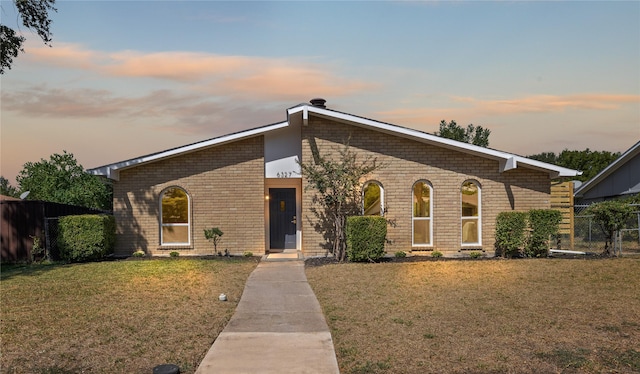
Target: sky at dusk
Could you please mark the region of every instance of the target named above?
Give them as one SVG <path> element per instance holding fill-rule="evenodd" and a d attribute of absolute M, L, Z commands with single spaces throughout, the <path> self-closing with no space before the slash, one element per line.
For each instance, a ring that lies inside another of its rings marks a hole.
<path fill-rule="evenodd" d="M 276 1 L 57 1 L 52 17 L 53 46 L 45 46 L 35 33 L 20 27 L 27 40 L 24 51 L 1 78 L 0 173 L 15 185 L 15 177 L 25 162 L 48 159 L 51 154 L 69 151 L 87 169 L 287 119 L 286 109 L 315 97 L 326 98 L 328 108 L 432 133 L 436 131 L 441 120 L 454 120 L 463 127 L 470 123 L 491 129 L 490 147 L 524 156 L 547 151 L 586 150 L 624 151 L 640 139 L 640 1 L 459 2 L 349 1 L 318 2 Z M 13 1 L 0 0 L 2 24 L 17 26 Z"/>

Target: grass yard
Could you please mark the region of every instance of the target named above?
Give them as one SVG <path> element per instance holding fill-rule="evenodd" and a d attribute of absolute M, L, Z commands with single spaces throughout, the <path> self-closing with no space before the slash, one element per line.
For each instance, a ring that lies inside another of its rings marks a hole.
<path fill-rule="evenodd" d="M 623 373 L 640 372 L 640 259 L 636 258 L 590 260 L 580 259 L 553 259 L 399 262 L 372 264 L 335 264 L 306 267 L 307 277 L 322 306 L 333 336 L 340 369 L 343 374 L 356 373 Z"/>
<path fill-rule="evenodd" d="M 165 363 L 179 364 L 182 373 L 193 373 L 213 342 L 232 315 L 242 293 L 246 279 L 257 264 L 257 259 L 195 259 L 179 258 L 62 265 L 38 265 L 18 267 L 3 266 L 1 276 L 1 373 L 151 373 L 154 366 Z M 230 300 L 222 303 L 218 299 L 219 293 L 225 293 Z"/>

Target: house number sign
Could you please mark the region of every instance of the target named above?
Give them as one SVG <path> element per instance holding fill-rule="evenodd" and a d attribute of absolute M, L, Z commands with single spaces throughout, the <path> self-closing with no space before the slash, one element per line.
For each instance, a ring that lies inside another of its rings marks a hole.
<path fill-rule="evenodd" d="M 294 172 L 279 172 L 276 174 L 277 178 L 289 178 L 293 177 L 296 173 Z"/>

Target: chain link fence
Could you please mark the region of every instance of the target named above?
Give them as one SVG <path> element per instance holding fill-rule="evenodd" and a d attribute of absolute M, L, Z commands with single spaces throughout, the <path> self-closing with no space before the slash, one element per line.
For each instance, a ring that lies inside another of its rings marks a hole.
<path fill-rule="evenodd" d="M 51 217 L 49 218 L 45 218 L 45 241 L 46 257 L 53 261 L 57 261 L 60 260 L 60 254 L 58 246 L 58 229 L 59 217 Z"/>
<path fill-rule="evenodd" d="M 606 236 L 604 232 L 597 223 L 593 221 L 593 216 L 588 214 L 587 209 L 590 205 L 574 205 L 574 250 L 595 253 L 600 253 L 604 252 Z M 620 231 L 619 236 L 616 240 L 623 253 L 629 253 L 640 254 L 640 205 L 636 204 L 631 204 L 635 209 L 633 216 L 626 223 L 624 228 Z"/>

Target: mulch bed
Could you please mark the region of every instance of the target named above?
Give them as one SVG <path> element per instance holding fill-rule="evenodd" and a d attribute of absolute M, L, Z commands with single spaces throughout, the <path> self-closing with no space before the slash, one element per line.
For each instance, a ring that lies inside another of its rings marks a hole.
<path fill-rule="evenodd" d="M 417 255 L 416 256 L 396 257 L 384 257 L 377 263 L 406 263 L 425 262 L 448 261 L 503 261 L 508 259 L 500 257 L 481 257 L 479 258 L 463 257 L 456 258 L 452 257 L 437 257 Z M 584 255 L 580 254 L 570 254 L 554 253 L 547 258 L 562 259 L 587 259 L 591 260 L 600 259 L 608 259 L 613 257 L 603 256 L 601 254 L 588 252 Z M 335 258 L 330 256 L 325 257 L 311 257 L 305 259 L 305 267 L 314 267 L 342 263 Z M 510 260 L 527 259 L 525 258 L 514 258 L 509 259 Z M 344 263 L 348 263 L 349 261 L 345 259 Z"/>

